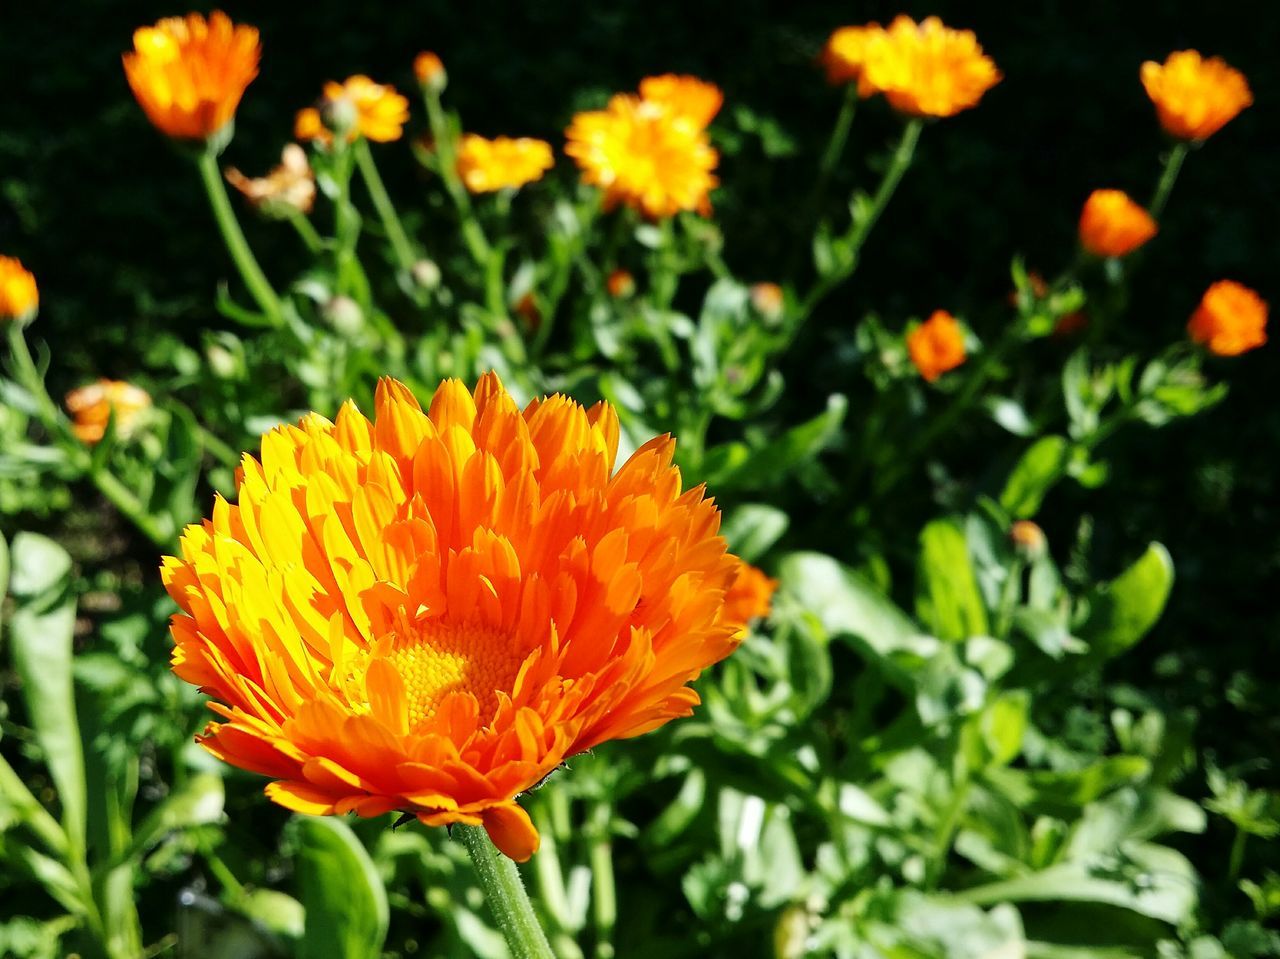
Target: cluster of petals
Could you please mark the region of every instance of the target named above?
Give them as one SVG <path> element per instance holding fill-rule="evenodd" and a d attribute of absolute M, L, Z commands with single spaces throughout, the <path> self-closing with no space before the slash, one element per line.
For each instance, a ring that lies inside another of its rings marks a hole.
<path fill-rule="evenodd" d="M 0 319 L 22 319 L 34 314 L 38 307 L 39 299 L 37 284 L 34 277 L 17 258 L 0 255 Z"/>
<path fill-rule="evenodd" d="M 315 414 L 263 437 L 261 459 L 243 458 L 236 506 L 218 498 L 210 519 L 184 531 L 180 557 L 165 558 L 162 578 L 181 611 L 172 621 L 174 672 L 209 693 L 222 722 L 210 724 L 200 740 L 215 756 L 272 778 L 267 795 L 290 809 L 310 814 L 410 812 L 427 825 L 482 824 L 504 854 L 521 861 L 536 851 L 539 836 L 516 799 L 577 753 L 609 740 L 639 735 L 691 711 L 699 698 L 687 683 L 735 649 L 745 624 L 724 602 L 742 567 L 718 534 L 719 512 L 700 487 L 684 491 L 669 436 L 646 442 L 615 472 L 620 424 L 607 403 L 587 409 L 560 395 L 533 401 L 521 411 L 494 374 L 486 374 L 473 393 L 456 380 L 442 383 L 425 412 L 404 385 L 389 379 L 379 383 L 372 423 L 348 402 L 332 422 Z"/>
<path fill-rule="evenodd" d="M 132 432 L 141 414 L 151 407 L 153 401 L 146 391 L 130 383 L 105 378 L 69 392 L 65 398 L 65 407 L 72 417 L 72 431 L 78 439 L 89 445 L 97 444 L 102 440 L 113 417 L 116 435 L 126 437 Z"/>
<path fill-rule="evenodd" d="M 1078 226 L 1079 241 L 1084 250 L 1098 257 L 1123 257 L 1133 252 L 1154 237 L 1158 230 L 1157 223 L 1147 210 L 1135 202 L 1123 191 L 1112 189 L 1100 189 L 1092 192 L 1083 206 Z"/>
<path fill-rule="evenodd" d="M 947 117 L 976 106 L 987 91 L 1002 79 L 994 62 L 983 51 L 972 31 L 947 28 L 936 16 L 919 22 L 900 14 L 884 29 L 877 24 L 839 28 L 831 35 L 820 57 L 830 83 L 856 83 L 860 97 L 883 94 L 896 111 L 914 117 Z"/>
<path fill-rule="evenodd" d="M 235 24 L 222 12 L 213 12 L 207 20 L 199 14 L 162 19 L 153 26 L 139 28 L 133 35 L 133 50 L 122 55 L 125 73 L 133 93 L 151 123 L 170 138 L 205 141 L 231 122 L 247 85 L 257 76 L 261 50 L 257 29 Z"/>
<path fill-rule="evenodd" d="M 604 110 L 576 114 L 566 132 L 566 152 L 581 168 L 583 181 L 603 189 L 606 209 L 626 205 L 653 219 L 670 217 L 682 211 L 710 212 L 709 192 L 719 183 L 714 174 L 719 158 L 707 135 L 707 127 L 722 105 L 722 92 L 713 85 L 689 76 L 666 75 L 644 79 L 637 94 L 615 94 Z"/>
<path fill-rule="evenodd" d="M 1266 344 L 1267 303 L 1253 290 L 1235 281 L 1222 280 L 1210 285 L 1188 323 L 1188 332 L 1193 341 L 1203 344 L 1209 351 L 1221 356 L 1235 356 Z"/>
<path fill-rule="evenodd" d="M 294 211 L 306 214 L 312 209 L 316 194 L 315 178 L 305 151 L 295 143 L 289 143 L 283 148 L 280 163 L 263 177 L 252 178 L 244 175 L 238 169 L 230 168 L 225 173 L 226 180 L 248 199 L 254 208 L 270 214 L 281 213 L 286 215 Z"/>
<path fill-rule="evenodd" d="M 922 377 L 928 382 L 934 382 L 943 374 L 963 364 L 966 354 L 964 333 L 958 321 L 947 311 L 937 310 L 924 322 L 915 327 L 907 334 L 906 343 L 910 359 Z"/>
<path fill-rule="evenodd" d="M 554 164 L 552 148 L 547 142 L 538 139 L 498 137 L 491 140 L 475 134 L 465 134 L 459 143 L 457 159 L 457 173 L 467 189 L 473 193 L 494 192 L 505 189 L 516 189 L 540 179 Z"/>
<path fill-rule="evenodd" d="M 332 81 L 325 84 L 322 97 L 323 108 L 336 110 L 346 107 L 352 112 L 352 121 L 345 138 L 351 142 L 362 136 L 373 142 L 390 142 L 400 139 L 409 117 L 409 101 L 391 85 L 377 83 L 366 75 L 355 75 L 340 83 Z M 326 124 L 320 107 L 307 107 L 297 112 L 293 135 L 299 140 L 331 144 L 334 134 Z"/>
<path fill-rule="evenodd" d="M 1149 97 L 1155 105 L 1160 124 L 1172 137 L 1191 141 L 1203 140 L 1215 133 L 1254 101 L 1245 76 L 1218 57 L 1203 58 L 1196 50 L 1172 52 L 1163 64 L 1150 61 L 1143 63 L 1140 72 L 1140 79 Z"/>

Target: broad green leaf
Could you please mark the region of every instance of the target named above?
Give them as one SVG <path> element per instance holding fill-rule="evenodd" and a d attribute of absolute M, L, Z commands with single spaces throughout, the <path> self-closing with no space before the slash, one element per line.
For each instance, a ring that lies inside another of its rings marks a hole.
<path fill-rule="evenodd" d="M 147 816 L 134 832 L 132 842 L 122 861 L 141 856 L 152 845 L 172 831 L 218 821 L 222 818 L 224 803 L 224 789 L 221 777 L 214 773 L 200 773 L 187 780 L 183 786 L 171 794 Z"/>
<path fill-rule="evenodd" d="M 3 628 L 3 617 L 4 601 L 7 594 L 9 579 L 9 554 L 7 542 L 4 537 L 0 534 L 0 628 Z"/>
<path fill-rule="evenodd" d="M 917 567 L 916 608 L 917 616 L 938 638 L 953 641 L 990 633 L 986 612 L 974 572 L 964 529 L 955 520 L 944 519 L 931 522 L 922 531 L 920 539 L 921 547 Z"/>
<path fill-rule="evenodd" d="M 298 959 L 379 959 L 387 932 L 389 916 L 385 887 L 365 848 L 345 823 L 333 817 L 299 817 L 296 821 L 298 839 L 297 868 L 305 914 L 305 930 L 298 952 Z"/>
<path fill-rule="evenodd" d="M 1152 543 L 1142 557 L 1110 583 L 1100 585 L 1089 596 L 1088 614 L 1075 630 L 1075 634 L 1087 643 L 1095 656 L 1110 659 L 1132 647 L 1148 633 L 1162 614 L 1173 584 L 1174 576 L 1173 562 L 1166 549 L 1160 543 Z"/>
<path fill-rule="evenodd" d="M 234 903 L 241 913 L 263 924 L 267 929 L 293 940 L 301 939 L 305 926 L 305 909 L 298 900 L 280 891 L 269 889 L 255 889 L 242 896 Z"/>
<path fill-rule="evenodd" d="M 20 533 L 14 538 L 12 550 L 13 571 L 10 585 L 15 601 L 9 632 L 15 668 L 22 681 L 22 691 L 30 721 L 57 790 L 62 809 L 62 822 L 69 841 L 78 849 L 84 849 L 86 826 L 86 790 L 83 752 L 76 714 L 72 677 L 72 647 L 76 605 L 69 581 L 72 563 L 68 554 L 56 542 L 38 534 Z"/>
<path fill-rule="evenodd" d="M 743 504 L 726 513 L 720 531 L 727 541 L 732 552 L 747 562 L 755 562 L 781 537 L 788 527 L 789 519 L 785 512 L 774 507 L 761 504 Z"/>
<path fill-rule="evenodd" d="M 1068 440 L 1061 436 L 1051 435 L 1040 439 L 1029 447 L 1013 469 L 1000 496 L 1000 504 L 1015 519 L 1031 518 L 1037 513 L 1045 495 L 1065 474 L 1070 457 L 1071 448 Z"/>
<path fill-rule="evenodd" d="M 47 812 L 3 756 L 0 756 L 0 834 L 14 824 L 25 824 L 44 842 L 49 851 L 61 855 L 65 855 L 67 843 L 66 836 L 62 828 L 52 816 Z"/>

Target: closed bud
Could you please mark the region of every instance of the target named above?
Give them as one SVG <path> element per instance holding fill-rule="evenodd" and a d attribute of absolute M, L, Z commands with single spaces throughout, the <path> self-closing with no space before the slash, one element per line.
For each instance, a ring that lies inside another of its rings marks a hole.
<path fill-rule="evenodd" d="M 324 319 L 333 330 L 343 336 L 353 336 L 359 333 L 363 326 L 364 319 L 363 312 L 360 307 L 352 298 L 340 295 L 332 298 L 323 306 L 322 311 Z"/>
<path fill-rule="evenodd" d="M 426 290 L 435 290 L 441 283 L 441 272 L 439 267 L 432 259 L 422 258 L 414 263 L 411 270 L 412 278 L 417 285 Z"/>
<path fill-rule="evenodd" d="M 609 274 L 606 283 L 607 291 L 612 298 L 627 298 L 633 295 L 636 287 L 633 275 L 625 269 L 616 269 Z"/>
<path fill-rule="evenodd" d="M 785 300 L 783 290 L 778 284 L 770 282 L 760 282 L 752 285 L 749 289 L 749 295 L 753 308 L 763 317 L 769 320 L 775 320 L 781 315 Z"/>
<path fill-rule="evenodd" d="M 325 128 L 338 138 L 346 138 L 356 127 L 359 120 L 359 112 L 356 104 L 352 99 L 346 96 L 326 97 L 321 100 L 320 117 Z"/>
<path fill-rule="evenodd" d="M 1047 539 L 1042 529 L 1035 523 L 1029 520 L 1019 520 L 1014 523 L 1010 530 L 1010 539 L 1020 556 L 1026 560 L 1035 560 L 1043 555 L 1047 544 Z"/>
<path fill-rule="evenodd" d="M 416 79 L 423 88 L 438 95 L 443 92 L 447 85 L 448 80 L 447 73 L 439 56 L 433 52 L 427 51 L 418 54 L 414 60 L 413 66 Z"/>

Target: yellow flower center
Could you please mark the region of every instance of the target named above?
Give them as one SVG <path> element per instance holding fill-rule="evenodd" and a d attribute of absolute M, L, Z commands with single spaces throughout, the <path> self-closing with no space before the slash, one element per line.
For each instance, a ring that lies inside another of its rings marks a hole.
<path fill-rule="evenodd" d="M 497 705 L 497 692 L 511 690 L 522 659 L 512 646 L 509 638 L 498 630 L 479 626 L 430 623 L 397 637 L 388 661 L 400 676 L 404 687 L 410 728 L 414 729 L 433 718 L 441 702 L 452 692 L 469 692 L 476 698 L 482 725 L 492 718 Z"/>

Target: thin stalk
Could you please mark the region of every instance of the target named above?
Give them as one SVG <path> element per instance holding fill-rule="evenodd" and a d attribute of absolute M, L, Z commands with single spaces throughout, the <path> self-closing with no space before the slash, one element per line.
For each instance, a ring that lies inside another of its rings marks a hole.
<path fill-rule="evenodd" d="M 406 272 L 410 272 L 416 258 L 413 248 L 378 171 L 367 140 L 361 138 L 354 145 L 356 162 L 400 266 Z"/>
<path fill-rule="evenodd" d="M 280 326 L 283 322 L 280 300 L 255 258 L 236 217 L 219 168 L 216 155 L 211 151 L 207 150 L 199 154 L 197 165 L 216 220 L 225 244 L 251 295 L 274 326 Z"/>
<path fill-rule="evenodd" d="M 457 159 L 454 140 L 437 92 L 429 89 L 423 95 L 436 152 L 439 159 L 438 171 L 459 215 L 460 226 L 464 241 L 473 258 L 483 269 L 489 263 L 491 247 L 476 217 L 470 202 L 470 196 L 457 172 Z"/>
<path fill-rule="evenodd" d="M 613 959 L 615 951 L 612 941 L 617 912 L 615 883 L 609 827 L 613 811 L 608 803 L 601 803 L 595 810 L 590 848 L 590 862 L 592 881 L 592 910 L 595 933 L 595 959 Z"/>
<path fill-rule="evenodd" d="M 288 218 L 306 247 L 309 253 L 315 254 L 323 251 L 325 242 L 306 215 L 296 209 L 290 211 Z"/>
<path fill-rule="evenodd" d="M 515 863 L 500 853 L 490 840 L 483 827 L 460 825 L 454 827 L 454 834 L 459 836 L 470 854 L 490 909 L 515 959 L 555 959 L 524 886 Z"/>
<path fill-rule="evenodd" d="M 1184 142 L 1178 142 L 1165 157 L 1162 173 L 1158 182 L 1149 207 L 1149 212 L 1154 219 L 1159 219 L 1166 205 L 1170 194 L 1189 151 L 1189 145 Z"/>
<path fill-rule="evenodd" d="M 816 220 L 820 213 L 827 188 L 846 147 L 858 100 L 856 84 L 847 84 L 845 94 L 828 142 L 820 160 L 819 167 L 806 207 L 807 216 L 804 222 L 810 223 Z M 794 273 L 798 255 L 804 247 L 804 243 L 797 243 L 794 247 L 788 273 Z"/>

